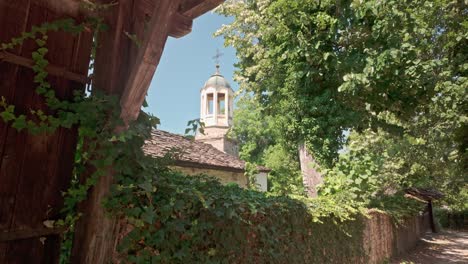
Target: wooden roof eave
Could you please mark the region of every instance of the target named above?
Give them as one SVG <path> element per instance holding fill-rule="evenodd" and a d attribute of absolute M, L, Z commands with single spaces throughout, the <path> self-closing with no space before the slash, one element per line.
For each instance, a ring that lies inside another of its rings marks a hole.
<path fill-rule="evenodd" d="M 223 0 L 186 0 L 181 3 L 181 4 L 179 9 L 180 13 L 192 19 L 194 19 L 202 15 L 218 6 L 225 1 Z"/>
<path fill-rule="evenodd" d="M 123 92 L 120 103 L 122 108 L 121 117 L 126 124 L 137 119 L 142 105 L 159 62 L 168 36 L 181 37 L 191 32 L 193 19 L 205 13 L 221 4 L 225 0 L 161 0 L 156 2 L 152 13 L 148 31 L 138 52 L 137 58 L 132 68 L 126 85 Z"/>

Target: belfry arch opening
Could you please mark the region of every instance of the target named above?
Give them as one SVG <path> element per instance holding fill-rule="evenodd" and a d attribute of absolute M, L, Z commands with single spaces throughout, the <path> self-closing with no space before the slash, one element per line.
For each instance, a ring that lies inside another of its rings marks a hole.
<path fill-rule="evenodd" d="M 213 115 L 214 113 L 214 94 L 212 93 L 208 93 L 207 96 L 207 108 L 206 110 L 208 115 Z"/>

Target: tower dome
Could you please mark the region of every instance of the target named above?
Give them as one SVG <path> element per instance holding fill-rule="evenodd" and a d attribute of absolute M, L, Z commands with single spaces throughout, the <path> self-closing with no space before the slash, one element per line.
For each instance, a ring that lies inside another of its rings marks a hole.
<path fill-rule="evenodd" d="M 215 66 L 217 67 L 216 73 L 211 76 L 205 83 L 204 87 L 203 88 L 213 87 L 217 88 L 218 87 L 222 87 L 231 88 L 230 84 L 227 81 L 224 77 L 224 76 L 220 74 L 219 69 L 219 65 Z"/>
<path fill-rule="evenodd" d="M 233 102 L 234 92 L 226 79 L 220 74 L 219 65 L 216 65 L 216 71 L 205 83 L 200 92 L 201 98 L 200 120 L 205 123 L 205 127 L 215 126 L 218 127 L 230 127 L 232 122 L 233 108 Z"/>

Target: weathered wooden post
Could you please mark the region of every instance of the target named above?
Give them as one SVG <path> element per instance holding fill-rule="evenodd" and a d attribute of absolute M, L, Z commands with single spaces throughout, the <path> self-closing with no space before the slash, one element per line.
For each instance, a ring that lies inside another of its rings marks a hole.
<path fill-rule="evenodd" d="M 97 52 L 95 87 L 110 93 L 120 95 L 121 117 L 126 124 L 137 119 L 152 78 L 155 72 L 163 51 L 168 36 L 181 37 L 190 33 L 193 19 L 221 4 L 224 0 L 160 0 L 156 1 L 136 0 L 132 1 L 119 1 L 108 13 L 106 20 L 110 28 L 102 37 L 102 41 Z M 111 219 L 106 216 L 102 203 L 108 193 L 113 181 L 111 173 L 108 175 L 101 177 L 97 185 L 90 191 L 88 200 L 80 206 L 83 216 L 77 224 L 72 252 L 72 263 L 81 264 L 107 263 L 113 258 L 115 250 L 117 237 L 120 231 L 118 219 Z M 141 47 L 137 48 L 125 34 L 125 32 L 132 32 L 142 39 Z M 147 16 L 151 18 L 148 25 L 145 20 Z"/>

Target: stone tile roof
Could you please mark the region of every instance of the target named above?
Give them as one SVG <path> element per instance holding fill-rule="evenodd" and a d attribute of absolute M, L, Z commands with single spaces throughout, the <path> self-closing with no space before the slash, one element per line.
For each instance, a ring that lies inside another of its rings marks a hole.
<path fill-rule="evenodd" d="M 153 130 L 151 139 L 146 141 L 143 150 L 148 154 L 157 157 L 162 157 L 169 152 L 174 153 L 175 160 L 175 165 L 187 167 L 193 167 L 209 169 L 227 170 L 230 171 L 243 172 L 245 167 L 245 162 L 234 156 L 225 153 L 208 144 L 193 140 L 185 137 L 160 130 Z M 267 168 L 259 166 L 258 171 L 265 172 L 271 171 Z"/>

